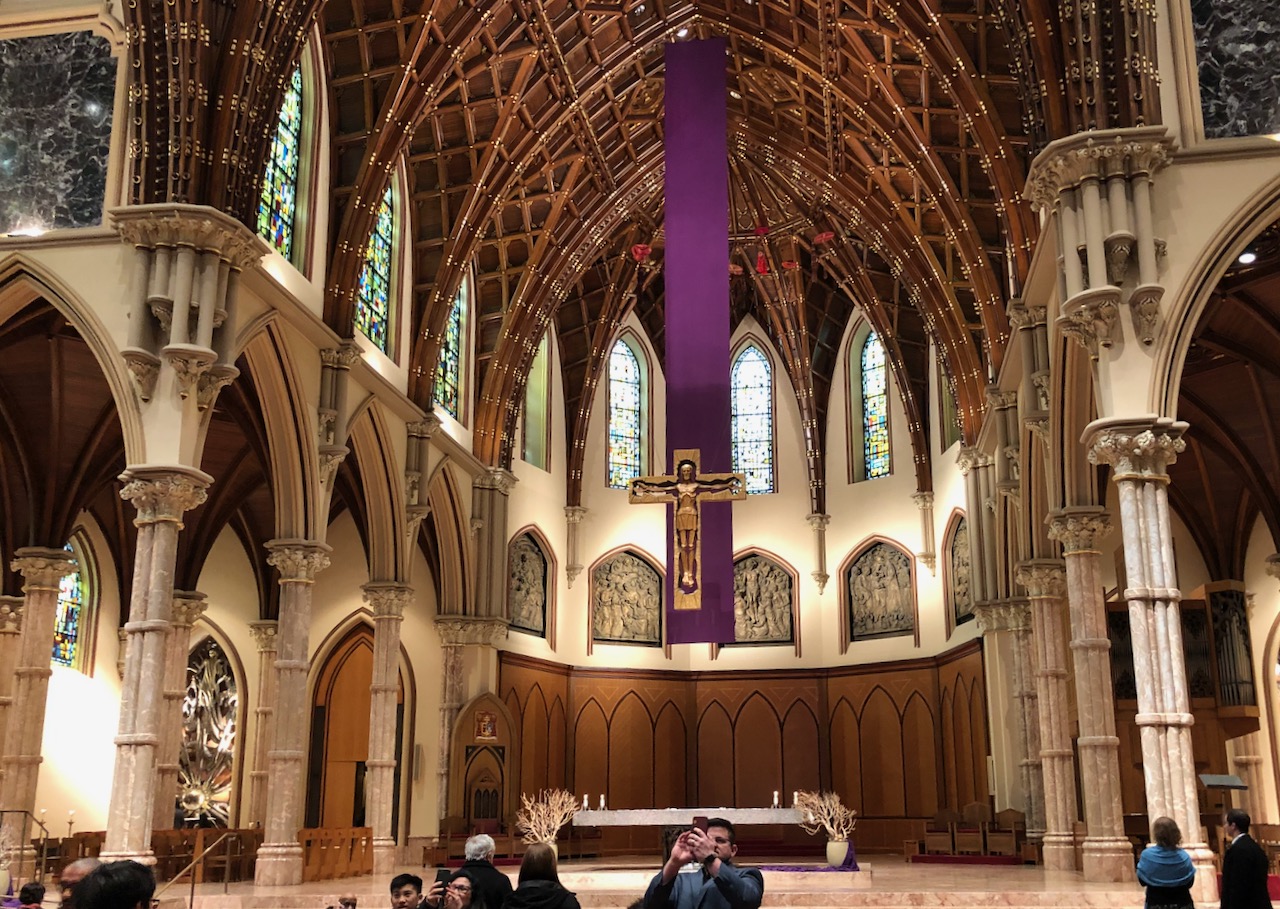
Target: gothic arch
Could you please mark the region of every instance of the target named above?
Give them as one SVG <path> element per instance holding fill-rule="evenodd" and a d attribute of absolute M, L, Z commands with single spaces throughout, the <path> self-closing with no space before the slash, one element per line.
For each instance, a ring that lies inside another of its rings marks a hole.
<path fill-rule="evenodd" d="M 876 534 L 866 538 L 854 547 L 840 564 L 838 571 L 839 583 L 841 630 L 840 653 L 847 653 L 849 645 L 854 641 L 855 630 L 850 616 L 852 591 L 849 581 L 850 569 L 875 546 L 882 545 L 905 557 L 909 575 L 908 592 L 911 608 L 912 634 L 915 646 L 920 647 L 920 621 L 917 588 L 917 573 L 915 557 L 908 548 L 893 539 Z"/>
<path fill-rule="evenodd" d="M 245 733 L 256 720 L 245 722 L 253 714 L 251 698 L 257 695 L 251 691 L 248 677 L 238 650 L 230 638 L 220 626 L 202 615 L 193 628 L 187 654 L 193 653 L 206 639 L 215 642 L 229 662 L 237 693 L 236 739 L 234 746 L 234 773 L 231 790 L 230 807 L 230 826 L 238 826 L 242 811 L 248 806 L 248 792 L 243 785 L 246 766 L 250 752 L 248 748 L 249 740 Z M 254 735 L 260 734 L 255 728 Z"/>
<path fill-rule="evenodd" d="M 659 561 L 639 547 L 631 544 L 623 544 L 602 554 L 587 567 L 588 582 L 587 631 L 587 653 L 592 654 L 596 641 L 596 583 L 595 576 L 598 569 L 621 555 L 630 555 L 655 572 L 658 578 L 660 592 L 664 591 L 665 573 Z M 670 645 L 666 643 L 665 603 L 665 593 L 660 593 L 658 605 L 658 625 L 656 642 L 633 641 L 635 646 L 663 646 L 665 657 L 670 658 Z M 631 645 L 627 639 L 601 639 L 601 643 Z"/>
<path fill-rule="evenodd" d="M 403 494 L 402 470 L 398 463 L 383 409 L 366 402 L 352 419 L 350 426 L 350 444 L 361 473 L 367 525 L 368 571 L 371 581 L 398 581 L 408 577 L 406 542 L 400 529 L 405 524 L 405 506 Z"/>
<path fill-rule="evenodd" d="M 790 613 L 793 650 L 797 658 L 801 656 L 801 631 L 799 602 L 800 578 L 799 573 L 793 564 L 776 553 L 758 546 L 749 546 L 734 553 L 732 559 L 734 566 L 740 561 L 752 556 L 757 556 L 766 560 L 786 573 L 791 580 L 792 590 Z M 722 650 L 724 645 L 712 644 L 712 659 Z"/>
<path fill-rule="evenodd" d="M 428 516 L 423 523 L 419 538 L 435 581 L 438 610 L 441 615 L 465 615 L 470 613 L 472 592 L 470 583 L 472 558 L 467 510 L 463 506 L 456 473 L 459 469 L 447 457 L 436 467 L 427 483 Z"/>
<path fill-rule="evenodd" d="M 547 567 L 544 636 L 552 652 L 556 650 L 556 613 L 558 582 L 558 562 L 555 551 L 547 537 L 535 522 L 523 526 L 510 535 L 508 542 L 508 597 L 509 599 L 510 576 L 509 554 L 512 545 L 523 536 L 528 535 L 539 549 L 546 562 Z M 510 603 L 508 602 L 507 611 L 510 618 Z"/>
<path fill-rule="evenodd" d="M 503 822 L 516 811 L 521 762 L 521 745 L 520 730 L 506 704 L 495 694 L 486 691 L 472 699 L 458 711 L 451 737 L 453 752 L 449 757 L 451 770 L 448 814 L 465 818 L 472 826 L 489 827 L 489 821 Z M 493 795 L 497 795 L 497 805 L 489 804 Z M 485 832 L 495 833 L 496 824 Z M 490 807 L 497 813 L 484 813 Z"/>
<path fill-rule="evenodd" d="M 943 537 L 943 550 L 940 554 L 945 602 L 947 638 L 949 638 L 958 625 L 973 618 L 973 600 L 970 582 L 972 567 L 969 568 L 969 574 L 962 578 L 957 576 L 957 533 L 963 528 L 967 535 L 971 532 L 965 512 L 957 507 L 949 516 Z M 970 561 L 967 539 L 963 544 L 967 550 L 962 554 L 965 565 Z M 965 609 L 966 595 L 968 605 Z"/>

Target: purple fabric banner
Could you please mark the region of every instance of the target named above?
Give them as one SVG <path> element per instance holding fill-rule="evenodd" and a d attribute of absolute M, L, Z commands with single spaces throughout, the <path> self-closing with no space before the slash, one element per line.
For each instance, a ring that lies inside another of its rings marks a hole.
<path fill-rule="evenodd" d="M 669 455 L 676 449 L 700 449 L 701 472 L 731 471 L 730 424 L 730 344 L 728 269 L 728 176 L 726 42 L 719 38 L 668 44 L 665 51 L 665 353 L 668 473 L 676 468 Z M 732 504 L 728 502 L 708 502 L 701 505 L 701 610 L 673 610 L 675 571 L 673 509 L 668 507 L 667 525 L 666 636 L 669 643 L 728 642 L 734 641 Z"/>

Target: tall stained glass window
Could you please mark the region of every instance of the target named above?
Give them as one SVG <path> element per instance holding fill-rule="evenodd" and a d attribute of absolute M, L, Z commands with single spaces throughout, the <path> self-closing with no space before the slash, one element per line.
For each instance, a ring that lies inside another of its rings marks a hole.
<path fill-rule="evenodd" d="M 615 488 L 625 488 L 630 480 L 641 475 L 642 465 L 641 451 L 643 399 L 642 376 L 640 363 L 635 353 L 625 341 L 620 339 L 614 345 L 609 359 L 608 394 L 609 403 L 608 422 L 608 486 Z"/>
<path fill-rule="evenodd" d="M 456 297 L 446 326 L 435 379 L 434 399 L 437 404 L 455 419 L 461 419 L 461 390 L 463 331 L 468 282 L 464 279 Z"/>
<path fill-rule="evenodd" d="M 391 190 L 389 186 L 375 215 L 374 229 L 367 244 L 362 272 L 359 279 L 356 312 L 356 328 L 386 353 L 389 348 L 389 324 L 391 269 L 393 246 L 393 223 Z"/>
<path fill-rule="evenodd" d="M 63 548 L 77 558 L 80 570 L 61 579 L 56 611 L 55 633 L 51 659 L 54 663 L 71 667 L 76 666 L 81 638 L 81 623 L 86 611 L 86 585 L 84 579 L 85 572 L 83 561 L 69 543 Z"/>
<path fill-rule="evenodd" d="M 887 476 L 890 472 L 890 455 L 888 417 L 887 374 L 884 346 L 873 331 L 866 337 L 861 353 L 863 451 L 865 463 L 865 475 L 867 479 Z"/>
<path fill-rule="evenodd" d="M 774 490 L 772 383 L 772 372 L 769 360 L 757 346 L 749 345 L 736 357 L 731 369 L 732 416 L 731 420 L 732 462 L 734 472 L 745 474 L 747 494 L 770 493 Z"/>
<path fill-rule="evenodd" d="M 300 68 L 295 68 L 285 95 L 265 172 L 259 206 L 257 230 L 286 258 L 291 258 L 296 209 L 302 115 L 302 81 Z"/>
<path fill-rule="evenodd" d="M 550 372 L 549 333 L 544 335 L 538 347 L 531 365 L 529 377 L 526 385 L 524 411 L 523 460 L 544 470 L 549 470 L 549 439 L 548 424 Z"/>

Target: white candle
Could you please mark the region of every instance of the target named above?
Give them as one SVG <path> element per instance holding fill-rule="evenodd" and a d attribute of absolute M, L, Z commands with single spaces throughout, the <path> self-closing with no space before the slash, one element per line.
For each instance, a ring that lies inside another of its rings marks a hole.
<path fill-rule="evenodd" d="M 589 807 L 588 796 L 587 794 L 584 794 L 583 799 L 583 810 L 588 810 Z"/>
<path fill-rule="evenodd" d="M 777 808 L 779 804 L 779 793 L 776 789 L 773 793 L 773 800 L 772 807 Z"/>
<path fill-rule="evenodd" d="M 798 791 L 793 791 L 793 807 L 798 803 Z"/>
<path fill-rule="evenodd" d="M 601 793 L 599 803 L 599 809 L 604 811 L 605 807 L 605 795 Z"/>

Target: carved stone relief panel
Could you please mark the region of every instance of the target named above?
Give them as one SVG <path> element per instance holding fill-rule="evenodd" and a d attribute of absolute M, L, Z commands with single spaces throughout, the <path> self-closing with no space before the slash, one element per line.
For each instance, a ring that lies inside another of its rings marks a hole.
<path fill-rule="evenodd" d="M 794 639 L 792 624 L 794 596 L 792 576 L 783 566 L 764 555 L 751 554 L 734 562 L 734 590 L 735 642 L 757 644 L 792 643 Z"/>
<path fill-rule="evenodd" d="M 914 589 L 909 555 L 888 543 L 875 543 L 849 566 L 846 583 L 849 599 L 849 626 L 852 640 L 860 640 L 888 636 L 913 634 L 915 629 Z"/>
<path fill-rule="evenodd" d="M 592 586 L 593 640 L 600 642 L 620 642 L 653 645 L 661 645 L 662 578 L 658 571 L 641 557 L 630 552 L 620 552 L 597 565 L 592 572 Z"/>
<path fill-rule="evenodd" d="M 178 820 L 184 825 L 227 827 L 229 822 L 235 749 L 238 727 L 238 693 L 230 662 L 217 641 L 207 638 L 192 651 L 188 661 L 186 694 L 182 705 L 183 725 L 183 744 L 179 762 Z"/>
<path fill-rule="evenodd" d="M 972 619 L 974 615 L 974 605 L 971 592 L 970 580 L 971 574 L 971 556 L 968 537 L 967 519 L 961 518 L 957 524 L 950 543 L 948 580 L 949 584 L 949 592 L 953 613 L 953 623 L 957 626 Z"/>
<path fill-rule="evenodd" d="M 546 613 L 548 598 L 548 559 L 532 535 L 525 532 L 510 543 L 508 558 L 509 572 L 508 600 L 512 628 L 542 637 L 546 637 Z"/>

